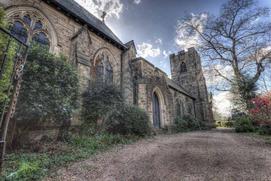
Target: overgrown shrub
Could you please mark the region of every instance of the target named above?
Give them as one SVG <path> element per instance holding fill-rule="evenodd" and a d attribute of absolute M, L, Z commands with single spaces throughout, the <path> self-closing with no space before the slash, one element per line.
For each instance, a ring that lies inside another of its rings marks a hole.
<path fill-rule="evenodd" d="M 229 120 L 230 121 L 216 121 L 216 127 L 220 127 L 229 128 L 234 126 L 234 122 Z"/>
<path fill-rule="evenodd" d="M 239 117 L 234 120 L 235 122 L 235 131 L 238 132 L 253 132 L 255 130 L 251 119 L 247 116 L 243 116 Z"/>
<path fill-rule="evenodd" d="M 90 125 L 97 125 L 97 121 L 104 121 L 109 114 L 111 112 L 124 103 L 124 101 L 122 97 L 121 92 L 116 86 L 112 85 L 94 85 L 93 87 L 88 89 L 83 95 L 82 117 L 84 124 Z"/>
<path fill-rule="evenodd" d="M 26 129 L 30 128 L 34 128 L 37 126 L 49 125 L 60 126 L 69 126 L 71 117 L 73 112 L 78 106 L 77 100 L 78 98 L 78 81 L 77 72 L 71 64 L 64 59 L 66 58 L 56 56 L 50 53 L 47 48 L 37 45 L 33 45 L 29 50 L 27 61 L 24 69 L 23 80 L 21 87 L 15 117 L 16 117 L 16 121 L 21 127 Z"/>
<path fill-rule="evenodd" d="M 11 78 L 13 70 L 14 63 L 14 59 L 16 54 L 16 49 L 18 49 L 19 45 L 17 41 L 13 39 L 8 39 L 10 38 L 6 34 L 1 31 L 0 32 L 0 65 L 4 64 L 3 63 L 4 57 L 4 53 L 6 53 L 6 59 L 3 70 L 1 70 L 2 76 L 0 80 L 0 117 L 4 110 L 5 102 L 9 101 L 10 94 L 8 93 L 11 85 Z M 4 11 L 2 7 L 0 7 L 0 27 L 5 28 L 7 24 L 4 17 L 5 15 Z M 9 48 L 7 52 L 6 51 L 7 45 L 9 45 Z"/>
<path fill-rule="evenodd" d="M 193 117 L 189 116 L 185 116 L 183 117 L 178 117 L 175 119 L 173 128 L 174 128 L 176 132 L 190 131 L 195 130 L 200 130 L 205 129 L 207 128 L 205 124 L 201 121 Z"/>
<path fill-rule="evenodd" d="M 262 135 L 271 135 L 271 125 L 260 125 L 258 128 L 258 133 Z"/>
<path fill-rule="evenodd" d="M 252 106 L 253 107 L 249 110 L 249 114 L 255 124 L 256 125 L 260 125 L 258 126 L 265 125 L 270 125 L 271 127 L 271 93 L 267 93 L 267 94 L 262 95 L 255 98 L 251 100 Z"/>
<path fill-rule="evenodd" d="M 148 116 L 146 112 L 135 106 L 126 105 L 120 90 L 115 86 L 106 84 L 104 85 L 99 84 L 95 85 L 83 94 L 82 118 L 84 123 L 83 122 L 82 129 L 84 134 L 96 134 L 97 132 L 106 131 L 114 134 L 129 135 L 131 134 L 140 136 L 149 135 L 151 130 Z"/>
<path fill-rule="evenodd" d="M 127 135 L 134 135 L 143 136 L 150 135 L 151 133 L 151 128 L 149 118 L 146 112 L 143 110 L 135 106 L 125 105 L 121 105 L 118 109 L 114 109 L 105 121 L 105 130 L 109 132 L 109 133 Z"/>

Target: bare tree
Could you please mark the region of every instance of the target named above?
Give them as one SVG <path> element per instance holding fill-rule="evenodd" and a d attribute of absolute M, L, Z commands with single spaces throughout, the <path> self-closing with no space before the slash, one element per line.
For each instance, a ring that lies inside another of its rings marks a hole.
<path fill-rule="evenodd" d="M 240 95 L 239 96 L 247 109 L 248 101 L 251 96 L 250 92 L 254 89 L 256 84 L 265 68 L 266 63 L 270 62 L 271 52 L 270 36 L 271 34 L 271 27 L 268 8 L 258 7 L 255 1 L 251 0 L 230 0 L 222 6 L 219 16 L 213 17 L 208 16 L 208 20 L 204 21 L 200 23 L 194 20 L 196 15 L 187 18 L 179 23 L 178 31 L 186 32 L 182 34 L 189 35 L 198 36 L 199 49 L 208 62 L 208 66 L 213 69 L 217 76 L 221 77 L 229 84 L 236 95 Z M 222 71 L 225 67 L 230 68 L 231 71 L 225 72 Z"/>

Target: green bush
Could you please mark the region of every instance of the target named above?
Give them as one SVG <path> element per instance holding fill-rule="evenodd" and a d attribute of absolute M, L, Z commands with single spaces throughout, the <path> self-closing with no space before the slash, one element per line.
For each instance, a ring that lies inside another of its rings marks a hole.
<path fill-rule="evenodd" d="M 123 104 L 124 101 L 122 97 L 121 92 L 118 88 L 113 85 L 94 85 L 93 88 L 89 88 L 83 95 L 82 117 L 83 121 L 84 121 L 84 125 L 92 125 L 96 126 L 98 120 L 105 120 L 109 113 L 118 107 Z"/>
<path fill-rule="evenodd" d="M 234 127 L 234 122 L 232 121 L 216 121 L 216 127 L 222 127 L 227 128 Z"/>
<path fill-rule="evenodd" d="M 175 119 L 173 129 L 175 129 L 176 132 L 190 131 L 195 130 L 199 130 L 206 129 L 206 125 L 201 121 L 200 121 L 197 119 L 193 117 L 189 116 L 186 116 L 182 117 L 178 117 Z"/>
<path fill-rule="evenodd" d="M 2 76 L 0 80 L 0 117 L 4 110 L 5 103 L 9 101 L 10 94 L 8 94 L 8 89 L 9 91 L 12 81 L 11 82 L 12 71 L 13 73 L 14 59 L 16 54 L 16 50 L 19 46 L 18 42 L 16 40 L 12 39 L 11 40 L 9 44 L 9 48 L 7 52 L 6 53 L 6 62 L 4 68 L 4 72 L 2 69 Z M 1 31 L 0 32 L 0 65 L 2 65 L 4 58 L 3 60 L 3 55 L 6 50 L 8 44 L 9 38 L 9 36 Z M 0 7 L 0 27 L 5 28 L 7 25 L 6 21 L 4 17 L 5 15 L 4 11 L 2 7 Z"/>
<path fill-rule="evenodd" d="M 105 130 L 109 132 L 109 133 L 125 135 L 132 135 L 143 136 L 150 135 L 151 133 L 151 127 L 148 115 L 145 111 L 137 107 L 133 106 L 125 105 L 123 105 L 113 111 L 112 111 L 105 121 Z"/>
<path fill-rule="evenodd" d="M 262 135 L 271 135 L 271 125 L 262 125 L 258 127 L 258 133 Z"/>
<path fill-rule="evenodd" d="M 15 115 L 16 121 L 20 129 L 34 129 L 37 127 L 50 125 L 66 128 L 70 125 L 70 120 L 73 113 L 78 107 L 78 91 L 79 83 L 76 69 L 63 57 L 50 54 L 47 48 L 37 45 L 32 45 L 29 50 L 26 64 L 24 69 L 23 80 L 19 96 Z"/>
<path fill-rule="evenodd" d="M 66 166 L 67 164 L 89 158 L 92 155 L 99 152 L 110 148 L 118 144 L 129 144 L 139 139 L 138 137 L 115 135 L 110 134 L 106 133 L 101 133 L 90 137 L 86 136 L 72 135 L 70 140 L 67 142 L 61 142 L 52 143 L 47 149 L 47 151 L 43 151 L 39 153 L 22 152 L 22 149 L 19 153 L 8 154 L 5 162 L 5 166 L 3 169 L 2 177 L 0 177 L 0 180 L 15 181 L 42 180 L 43 177 L 50 174 L 56 170 L 60 167 Z"/>
<path fill-rule="evenodd" d="M 239 117 L 234 120 L 235 122 L 235 131 L 238 132 L 253 132 L 255 130 L 251 119 L 247 116 L 241 116 Z"/>

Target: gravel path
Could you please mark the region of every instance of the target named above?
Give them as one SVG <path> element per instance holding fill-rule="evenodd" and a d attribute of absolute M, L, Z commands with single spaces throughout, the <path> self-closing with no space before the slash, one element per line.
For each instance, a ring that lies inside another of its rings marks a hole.
<path fill-rule="evenodd" d="M 84 180 L 95 181 L 161 181 L 180 181 L 185 180 L 189 181 L 196 180 L 215 180 L 213 181 L 222 180 L 228 181 L 235 180 L 271 180 L 271 145 L 266 144 L 262 141 L 246 136 L 228 132 L 224 132 L 215 130 L 217 131 L 194 132 L 172 135 L 162 135 L 149 139 L 140 141 L 134 144 L 116 148 L 108 152 L 103 153 L 82 162 L 75 163 L 67 168 L 60 169 L 53 178 L 48 178 L 45 180 L 86 181 Z"/>

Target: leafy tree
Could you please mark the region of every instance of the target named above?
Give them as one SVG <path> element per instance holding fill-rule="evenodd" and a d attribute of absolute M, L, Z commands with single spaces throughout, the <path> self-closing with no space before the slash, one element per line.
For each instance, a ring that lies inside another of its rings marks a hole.
<path fill-rule="evenodd" d="M 231 85 L 233 91 L 235 95 L 240 95 L 240 100 L 244 105 L 245 110 L 247 110 L 249 106 L 249 100 L 251 92 L 255 89 L 255 85 L 264 71 L 266 64 L 270 61 L 271 51 L 269 43 L 270 43 L 271 27 L 269 14 L 270 12 L 268 8 L 262 7 L 258 7 L 256 2 L 253 0 L 230 0 L 221 7 L 220 14 L 216 17 L 212 17 L 202 13 L 200 16 L 193 15 L 184 19 L 179 24 L 178 29 L 180 37 L 177 41 L 182 42 L 184 35 L 189 37 L 191 35 L 197 39 L 196 43 L 199 43 L 199 49 L 207 60 L 208 62 L 208 66 L 212 69 L 214 73 L 225 81 L 227 85 Z M 226 67 L 228 71 L 223 72 Z M 225 90 L 229 90 L 227 86 Z"/>
<path fill-rule="evenodd" d="M 50 125 L 66 127 L 69 126 L 73 111 L 78 107 L 77 101 L 78 97 L 78 81 L 77 72 L 72 65 L 67 62 L 64 57 L 58 57 L 48 52 L 48 49 L 37 45 L 33 45 L 28 52 L 27 62 L 24 69 L 23 79 L 23 83 L 22 83 L 15 115 L 17 123 L 19 124 L 21 128 L 28 128 L 46 125 Z"/>
<path fill-rule="evenodd" d="M 16 41 L 12 39 L 9 43 L 9 48 L 8 50 L 6 49 L 8 44 L 9 39 L 8 35 L 7 35 L 1 31 L 0 32 L 0 66 L 4 65 L 3 66 L 1 70 L 2 78 L 1 76 L 0 83 L 0 117 L 2 113 L 3 115 L 4 109 L 4 105 L 9 99 L 9 92 L 8 94 L 11 84 L 11 78 L 13 70 L 13 65 L 14 65 L 13 61 L 15 57 L 16 48 L 18 45 Z M 4 10 L 0 7 L 0 27 L 5 28 L 6 26 L 6 22 L 4 18 L 5 12 L 4 14 Z M 4 57 L 6 53 L 6 55 L 5 62 L 4 64 Z"/>

